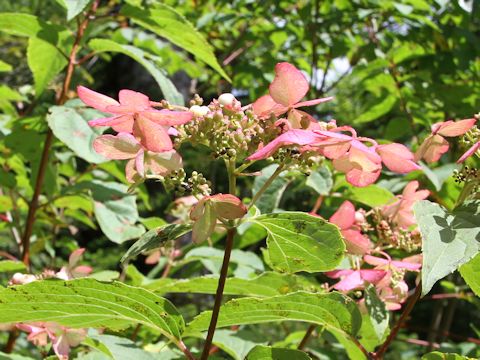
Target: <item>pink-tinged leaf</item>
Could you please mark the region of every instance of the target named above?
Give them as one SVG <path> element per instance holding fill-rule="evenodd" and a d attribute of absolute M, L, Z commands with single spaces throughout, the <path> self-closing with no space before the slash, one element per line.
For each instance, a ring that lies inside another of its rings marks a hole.
<path fill-rule="evenodd" d="M 341 291 L 350 291 L 356 289 L 362 289 L 364 286 L 364 281 L 361 276 L 359 271 L 355 271 L 345 277 L 333 286 L 335 289 Z"/>
<path fill-rule="evenodd" d="M 174 150 L 157 153 L 147 153 L 145 159 L 145 166 L 146 170 L 156 175 L 164 176 L 174 171 L 179 170 L 182 166 L 182 159 L 180 155 Z"/>
<path fill-rule="evenodd" d="M 370 255 L 365 255 L 363 258 L 365 262 L 373 266 L 385 269 L 392 267 L 399 269 L 404 269 L 412 271 L 417 271 L 421 268 L 421 264 L 403 261 L 391 260 Z"/>
<path fill-rule="evenodd" d="M 205 210 L 204 209 L 207 201 L 209 197 L 207 196 L 201 199 L 191 208 L 190 213 L 190 219 L 194 220 L 195 221 L 199 220 L 203 215 Z"/>
<path fill-rule="evenodd" d="M 159 125 L 174 126 L 183 124 L 187 123 L 193 119 L 193 113 L 188 111 L 172 111 L 163 109 L 165 110 L 150 110 L 142 111 L 142 116 L 143 116 Z"/>
<path fill-rule="evenodd" d="M 269 88 L 270 94 L 275 102 L 287 107 L 291 107 L 302 99 L 306 94 L 308 92 L 309 86 L 308 82 L 303 74 L 294 66 L 288 63 L 285 62 L 279 63 L 275 66 L 275 71 L 276 75 Z"/>
<path fill-rule="evenodd" d="M 145 109 L 150 108 L 150 102 L 148 96 L 145 95 L 139 92 L 134 91 L 125 89 L 119 91 L 119 101 L 121 105 L 131 106 L 136 108 Z"/>
<path fill-rule="evenodd" d="M 330 217 L 329 221 L 334 224 L 338 226 L 342 230 L 346 230 L 353 226 L 355 221 L 355 210 L 354 205 L 348 200 L 343 202 L 336 212 Z"/>
<path fill-rule="evenodd" d="M 454 137 L 462 135 L 472 128 L 477 120 L 474 118 L 467 119 L 461 120 L 456 122 L 451 120 L 441 123 L 434 124 L 432 127 L 432 133 L 437 134 L 448 137 Z"/>
<path fill-rule="evenodd" d="M 137 172 L 142 178 L 145 177 L 145 168 L 144 164 L 145 160 L 145 152 L 142 148 L 136 155 L 135 160 L 135 169 Z"/>
<path fill-rule="evenodd" d="M 362 278 L 372 284 L 376 284 L 386 276 L 387 274 L 386 272 L 382 270 L 371 269 L 367 269 L 365 270 L 360 270 L 360 271 Z"/>
<path fill-rule="evenodd" d="M 479 141 L 475 144 L 462 155 L 457 161 L 457 163 L 461 163 L 465 161 L 466 159 L 474 154 L 479 150 L 480 150 L 480 141 Z"/>
<path fill-rule="evenodd" d="M 192 239 L 194 243 L 198 244 L 203 242 L 209 238 L 213 232 L 215 228 L 216 224 L 216 217 L 212 206 L 209 202 L 205 202 L 203 208 L 203 212 L 199 219 L 194 221 L 195 222 L 192 228 Z M 192 211 L 193 214 L 196 211 Z M 196 207 L 200 204 L 199 202 Z"/>
<path fill-rule="evenodd" d="M 285 146 L 294 145 L 302 146 L 309 145 L 315 145 L 315 143 L 321 140 L 322 136 L 308 130 L 294 129 L 296 130 L 291 130 L 281 135 L 258 151 L 248 157 L 248 160 L 257 160 L 264 159 L 270 156 L 276 152 L 280 148 Z"/>
<path fill-rule="evenodd" d="M 334 98 L 332 97 L 328 97 L 324 98 L 320 98 L 297 103 L 293 106 L 295 108 L 312 106 L 327 102 L 332 100 Z"/>
<path fill-rule="evenodd" d="M 80 248 L 75 250 L 70 254 L 69 259 L 69 268 L 73 268 L 77 265 L 86 249 L 84 248 Z"/>
<path fill-rule="evenodd" d="M 133 133 L 135 137 L 139 138 L 142 145 L 148 150 L 154 152 L 159 152 L 168 151 L 172 149 L 173 145 L 171 140 L 168 134 L 168 129 L 163 126 L 157 124 L 141 115 L 137 115 L 133 128 Z"/>
<path fill-rule="evenodd" d="M 217 194 L 208 198 L 210 202 L 211 201 L 214 205 L 215 212 L 217 217 L 228 220 L 232 220 L 236 219 L 241 218 L 247 213 L 247 209 L 240 199 L 233 195 L 229 194 Z"/>
<path fill-rule="evenodd" d="M 132 159 L 128 161 L 125 168 L 126 178 L 129 183 L 135 183 L 141 180 L 142 178 L 138 173 L 135 168 L 135 159 Z"/>
<path fill-rule="evenodd" d="M 86 276 L 92 273 L 93 269 L 92 267 L 84 265 L 81 265 L 76 267 L 72 270 L 72 274 L 74 278 L 77 278 Z"/>
<path fill-rule="evenodd" d="M 104 112 L 109 112 L 105 110 L 108 106 L 115 105 L 120 105 L 117 101 L 112 98 L 89 89 L 83 86 L 78 86 L 77 91 L 79 98 L 87 105 Z"/>
<path fill-rule="evenodd" d="M 381 157 L 358 141 L 353 139 L 352 146 L 348 154 L 349 160 L 352 164 L 354 168 L 359 169 L 366 172 L 373 172 L 381 170 Z"/>
<path fill-rule="evenodd" d="M 390 170 L 397 173 L 408 173 L 412 171 L 421 169 L 421 167 L 413 162 L 414 156 L 412 152 L 408 148 L 401 144 L 395 143 L 385 145 L 381 145 L 376 148 L 377 151 L 380 155 L 385 166 Z"/>
<path fill-rule="evenodd" d="M 368 237 L 364 235 L 358 230 L 348 229 L 340 231 L 344 237 L 346 242 L 346 246 L 348 253 L 358 255 L 363 255 L 370 252 L 371 247 L 372 249 L 372 244 Z"/>
<path fill-rule="evenodd" d="M 276 103 L 274 99 L 269 95 L 264 95 L 255 101 L 252 105 L 252 109 L 255 115 L 261 118 L 269 117 L 272 113 L 278 116 L 288 111 L 288 107 Z"/>
<path fill-rule="evenodd" d="M 429 163 L 435 162 L 439 160 L 442 155 L 448 151 L 449 147 L 448 143 L 442 136 L 438 135 L 429 135 L 424 141 L 419 148 L 415 154 L 415 162 L 423 158 Z"/>
<path fill-rule="evenodd" d="M 93 146 L 96 152 L 104 156 L 109 159 L 114 159 L 118 160 L 134 158 L 141 147 L 139 143 L 131 134 L 125 133 L 120 133 L 114 136 L 112 135 L 103 135 L 96 138 L 93 143 Z"/>

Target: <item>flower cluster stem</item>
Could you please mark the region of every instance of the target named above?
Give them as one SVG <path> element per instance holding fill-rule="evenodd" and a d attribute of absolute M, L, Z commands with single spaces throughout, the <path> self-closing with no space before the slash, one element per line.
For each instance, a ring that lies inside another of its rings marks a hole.
<path fill-rule="evenodd" d="M 250 209 L 256 202 L 278 176 L 284 169 L 284 165 L 282 162 L 277 168 L 273 174 L 269 177 L 261 188 L 257 192 L 253 197 L 251 202 L 249 204 L 248 208 Z"/>

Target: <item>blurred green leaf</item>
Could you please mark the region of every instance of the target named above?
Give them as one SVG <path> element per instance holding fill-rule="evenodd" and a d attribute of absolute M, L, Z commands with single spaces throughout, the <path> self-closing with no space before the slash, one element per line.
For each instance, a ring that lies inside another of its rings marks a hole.
<path fill-rule="evenodd" d="M 312 358 L 306 353 L 302 351 L 298 350 L 291 349 L 277 348 L 261 345 L 257 345 L 246 355 L 246 360 L 308 360 Z"/>
<path fill-rule="evenodd" d="M 141 9 L 127 4 L 122 7 L 121 14 L 131 18 L 133 22 L 153 32 L 194 55 L 197 59 L 202 61 L 209 65 L 228 81 L 232 81 L 229 77 L 218 63 L 213 50 L 205 39 L 188 20 L 170 6 L 157 2 L 155 6 Z"/>
<path fill-rule="evenodd" d="M 0 261 L 0 273 L 11 272 L 19 272 L 26 271 L 26 267 L 24 263 L 20 261 L 8 260 L 4 260 Z"/>
<path fill-rule="evenodd" d="M 306 185 L 310 187 L 316 191 L 320 195 L 328 195 L 333 185 L 332 175 L 330 170 L 325 165 L 319 169 L 311 173 L 307 178 Z"/>
<path fill-rule="evenodd" d="M 67 21 L 71 20 L 81 13 L 91 1 L 92 0 L 57 0 L 57 2 L 67 10 Z"/>
<path fill-rule="evenodd" d="M 282 172 L 273 181 L 264 193 L 259 198 L 256 203 L 257 208 L 263 213 L 267 213 L 272 212 L 277 208 L 280 202 L 282 196 L 289 182 L 288 178 L 285 178 L 286 172 Z M 254 196 L 272 175 L 275 171 L 279 165 L 273 164 L 266 167 L 261 170 L 261 175 L 255 177 L 252 192 Z"/>
<path fill-rule="evenodd" d="M 78 156 L 91 163 L 99 164 L 108 160 L 94 151 L 93 147 L 93 141 L 101 133 L 88 125 L 87 121 L 93 119 L 87 117 L 87 113 L 82 113 L 80 108 L 65 106 L 54 106 L 49 109 L 47 117 L 48 124 L 55 136 L 63 142 L 67 146 Z"/>
<path fill-rule="evenodd" d="M 154 58 L 154 56 L 150 54 L 150 55 L 138 48 L 130 45 L 123 45 L 107 39 L 94 39 L 89 42 L 90 48 L 97 52 L 118 52 L 130 57 L 139 63 L 152 75 L 159 86 L 166 100 L 173 104 L 182 105 L 184 104 L 184 99 L 182 95 L 171 81 L 166 75 L 163 69 L 158 68 L 154 61 L 150 61 L 147 57 Z"/>
<path fill-rule="evenodd" d="M 476 295 L 480 297 L 480 254 L 477 254 L 474 258 L 459 268 L 460 273 L 467 284 L 472 290 Z"/>

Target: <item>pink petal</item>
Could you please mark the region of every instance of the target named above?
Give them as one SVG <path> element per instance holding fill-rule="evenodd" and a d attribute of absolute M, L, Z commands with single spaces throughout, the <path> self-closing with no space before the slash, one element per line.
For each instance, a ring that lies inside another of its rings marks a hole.
<path fill-rule="evenodd" d="M 407 147 L 401 144 L 395 143 L 385 145 L 381 145 L 376 148 L 377 151 L 380 155 L 385 166 L 390 170 L 397 173 L 408 173 L 415 170 L 421 169 L 421 167 L 413 162 L 414 156 Z"/>
<path fill-rule="evenodd" d="M 480 149 L 480 141 L 479 141 L 475 144 L 462 155 L 457 161 L 457 163 L 461 163 L 463 162 L 469 157 L 476 153 L 476 151 Z"/>
<path fill-rule="evenodd" d="M 145 163 L 146 170 L 154 174 L 163 176 L 168 174 L 173 171 L 178 170 L 182 167 L 182 159 L 180 155 L 174 150 L 157 153 L 147 153 Z"/>
<path fill-rule="evenodd" d="M 415 162 L 423 158 L 429 163 L 435 162 L 439 160 L 442 155 L 448 151 L 449 147 L 448 143 L 442 136 L 438 135 L 431 135 L 425 139 L 425 140 L 421 145 L 415 154 Z"/>
<path fill-rule="evenodd" d="M 355 221 L 355 210 L 354 205 L 348 200 L 343 202 L 336 212 L 330 217 L 329 221 L 334 224 L 338 226 L 342 230 L 351 228 Z"/>
<path fill-rule="evenodd" d="M 417 271 L 421 268 L 421 264 L 412 263 L 401 261 L 393 261 L 392 260 L 391 265 L 399 269 L 404 269 L 412 271 Z"/>
<path fill-rule="evenodd" d="M 451 120 L 441 123 L 439 123 L 440 126 L 436 124 L 433 126 L 437 125 L 435 128 L 437 134 L 448 137 L 454 137 L 459 136 L 464 134 L 471 129 L 477 120 L 474 118 L 466 119 L 455 122 Z"/>
<path fill-rule="evenodd" d="M 361 170 L 357 169 L 351 169 L 346 175 L 346 180 L 353 185 L 359 187 L 364 187 L 374 183 L 378 178 L 380 175 L 381 171 L 379 170 L 375 172 L 365 172 Z"/>
<path fill-rule="evenodd" d="M 212 207 L 210 203 L 205 203 L 204 211 L 201 217 L 197 220 L 195 222 L 192 228 L 192 239 L 194 243 L 201 243 L 208 239 L 213 232 L 215 228 L 216 224 L 216 217 Z"/>
<path fill-rule="evenodd" d="M 121 105 L 133 106 L 135 107 L 142 108 L 147 109 L 145 108 L 150 108 L 150 102 L 148 96 L 145 95 L 139 92 L 134 91 L 126 89 L 122 90 L 120 90 L 119 95 L 119 100 Z"/>
<path fill-rule="evenodd" d="M 133 116 L 129 114 L 125 114 L 127 115 L 123 115 L 107 118 L 102 118 L 89 121 L 88 124 L 93 127 L 94 126 L 107 126 L 112 127 L 115 131 L 120 132 L 124 132 L 131 133 L 133 126 Z"/>
<path fill-rule="evenodd" d="M 187 123 L 193 119 L 193 113 L 188 111 L 172 111 L 163 109 L 165 110 L 150 110 L 142 111 L 141 114 L 148 119 L 160 125 L 171 126 L 179 125 Z"/>
<path fill-rule="evenodd" d="M 141 147 L 137 140 L 130 134 L 126 133 L 120 133 L 114 136 L 112 135 L 103 135 L 96 138 L 93 143 L 93 146 L 96 152 L 104 156 L 109 159 L 118 159 L 118 160 L 134 158 Z"/>
<path fill-rule="evenodd" d="M 387 259 L 374 256 L 370 255 L 365 255 L 363 258 L 364 261 L 368 264 L 374 266 L 385 266 L 389 264 L 389 260 Z"/>
<path fill-rule="evenodd" d="M 348 229 L 346 230 L 342 230 L 341 232 L 345 239 L 346 243 L 347 251 L 351 254 L 362 255 L 369 252 L 372 246 L 371 242 L 370 242 L 369 238 L 362 234 L 359 230 Z"/>
<path fill-rule="evenodd" d="M 74 278 L 83 277 L 89 275 L 91 272 L 92 274 L 93 269 L 92 267 L 84 265 L 81 265 L 76 267 L 72 270 L 72 274 Z"/>
<path fill-rule="evenodd" d="M 313 132 L 308 130 L 294 129 L 296 130 L 291 130 L 281 135 L 261 149 L 251 155 L 246 159 L 251 160 L 258 160 L 267 158 L 273 154 L 281 147 L 292 145 L 296 145 L 303 146 L 313 144 L 321 139 L 321 137 Z"/>
<path fill-rule="evenodd" d="M 133 132 L 135 137 L 139 138 L 142 145 L 148 150 L 154 152 L 159 152 L 168 151 L 172 149 L 173 145 L 167 131 L 164 126 L 159 125 L 148 119 L 140 115 L 138 115 L 134 123 Z"/>
<path fill-rule="evenodd" d="M 325 98 L 320 98 L 297 103 L 293 106 L 294 108 L 305 107 L 311 106 L 326 102 L 330 101 L 334 98 L 332 97 L 327 97 Z"/>
<path fill-rule="evenodd" d="M 341 277 L 346 276 L 354 272 L 354 270 L 348 269 L 345 269 L 341 270 L 335 270 L 323 273 L 330 278 L 335 279 L 337 279 Z"/>
<path fill-rule="evenodd" d="M 288 111 L 288 107 L 276 103 L 274 99 L 269 95 L 264 95 L 255 101 L 252 105 L 252 109 L 254 114 L 262 118 L 269 117 L 273 113 L 278 116 Z"/>
<path fill-rule="evenodd" d="M 356 289 L 360 289 L 364 287 L 364 281 L 361 276 L 359 271 L 355 271 L 345 277 L 340 281 L 334 285 L 334 289 L 341 291 L 350 291 Z"/>
<path fill-rule="evenodd" d="M 365 281 L 367 281 L 372 284 L 376 284 L 377 283 L 384 278 L 387 273 L 383 270 L 369 269 L 365 269 L 367 270 L 360 270 L 361 276 Z"/>
<path fill-rule="evenodd" d="M 68 340 L 65 335 L 65 333 L 54 339 L 52 339 L 53 341 L 53 348 L 55 353 L 58 357 L 61 360 L 68 360 L 68 356 L 70 352 L 70 345 L 68 344 Z"/>
<path fill-rule="evenodd" d="M 269 88 L 270 94 L 275 102 L 287 107 L 291 107 L 298 102 L 305 96 L 309 89 L 309 85 L 308 82 L 302 73 L 294 66 L 288 63 L 285 62 L 279 63 L 275 66 L 275 71 L 276 75 Z"/>
<path fill-rule="evenodd" d="M 125 168 L 126 178 L 129 183 L 135 183 L 140 180 L 141 180 L 141 176 L 138 173 L 135 168 L 135 159 L 132 159 L 128 161 Z"/>
<path fill-rule="evenodd" d="M 142 148 L 142 150 L 138 151 L 135 158 L 135 168 L 137 172 L 141 177 L 145 177 L 145 166 L 144 168 L 145 153 Z"/>
<path fill-rule="evenodd" d="M 106 110 L 107 106 L 114 105 L 120 105 L 117 101 L 112 98 L 89 89 L 83 86 L 78 86 L 77 91 L 79 98 L 87 105 L 104 112 L 108 112 Z"/>

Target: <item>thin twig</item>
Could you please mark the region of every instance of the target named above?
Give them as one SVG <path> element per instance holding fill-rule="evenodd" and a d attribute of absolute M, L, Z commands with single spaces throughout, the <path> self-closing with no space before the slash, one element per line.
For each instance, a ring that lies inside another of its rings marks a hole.
<path fill-rule="evenodd" d="M 33 195 L 31 200 L 29 206 L 25 228 L 22 238 L 22 260 L 28 268 L 29 267 L 30 261 L 30 238 L 32 234 L 34 224 L 37 210 L 39 197 L 41 193 L 49 157 L 50 153 L 50 149 L 53 141 L 53 134 L 50 128 L 48 129 L 44 144 L 37 176 Z M 98 7 L 100 0 L 95 0 L 89 12 L 84 19 L 78 26 L 75 40 L 70 53 L 66 74 L 61 91 L 57 99 L 57 105 L 63 105 L 66 101 L 76 63 L 76 56 L 79 49 L 81 40 L 92 16 L 95 13 Z"/>
<path fill-rule="evenodd" d="M 408 302 L 398 321 L 397 322 L 386 340 L 382 345 L 378 351 L 372 354 L 375 359 L 383 359 L 383 357 L 391 343 L 396 337 L 400 329 L 407 318 L 410 314 L 413 308 L 417 301 L 420 297 L 422 288 L 422 284 L 420 281 L 416 288 L 414 293 Z"/>
<path fill-rule="evenodd" d="M 224 255 L 222 266 L 219 279 L 216 293 L 214 305 L 206 339 L 201 357 L 201 360 L 205 360 L 208 359 L 210 348 L 212 344 L 213 339 L 217 323 L 220 309 L 222 301 L 224 288 L 228 272 L 228 267 L 231 253 L 233 246 L 236 229 L 228 229 Z"/>
<path fill-rule="evenodd" d="M 284 169 L 284 165 L 282 162 L 277 168 L 273 174 L 268 178 L 264 184 L 255 194 L 248 206 L 249 210 L 252 207 L 261 196 L 268 188 L 275 179 Z"/>
<path fill-rule="evenodd" d="M 297 348 L 298 350 L 302 350 L 305 346 L 310 338 L 317 325 L 315 324 L 311 324 L 308 328 L 304 336 L 299 344 Z"/>

